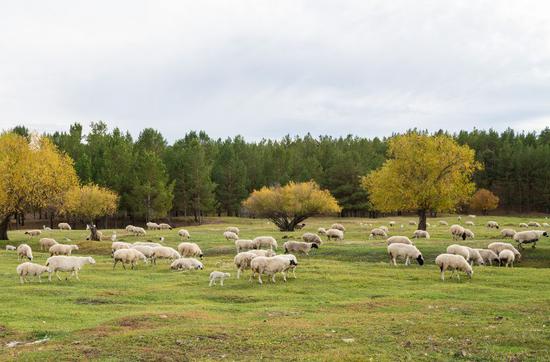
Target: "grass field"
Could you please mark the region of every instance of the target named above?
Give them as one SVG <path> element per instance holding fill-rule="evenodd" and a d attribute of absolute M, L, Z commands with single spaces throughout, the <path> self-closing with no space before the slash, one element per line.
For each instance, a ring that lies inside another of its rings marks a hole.
<path fill-rule="evenodd" d="M 22 232 L 10 232 L 10 242 L 0 242 L 0 360 L 41 360 L 219 360 L 409 360 L 528 361 L 550 360 L 550 238 L 542 240 L 536 249 L 524 249 L 522 261 L 514 268 L 474 267 L 474 278 L 441 282 L 433 259 L 452 243 L 446 226 L 432 226 L 442 219 L 455 223 L 455 217 L 429 219 L 432 239 L 415 242 L 426 258 L 425 266 L 389 266 L 383 240 L 367 240 L 369 226 L 360 224 L 385 225 L 391 219 L 309 219 L 305 231 L 316 231 L 319 226 L 327 227 L 336 221 L 343 223 L 347 229 L 345 242 L 326 242 L 309 257 L 299 257 L 298 278 L 284 283 L 279 277 L 276 284 L 248 282 L 249 271 L 242 280 L 237 280 L 233 264 L 234 247 L 222 238 L 221 233 L 229 224 L 240 227 L 243 239 L 272 234 L 282 244 L 283 235 L 298 237 L 304 232 L 282 233 L 264 220 L 222 218 L 208 220 L 209 224 L 187 228 L 204 253 L 205 270 L 182 273 L 170 271 L 166 260 L 155 267 L 141 264 L 137 270 L 112 269 L 110 242 L 86 242 L 85 231 L 52 231 L 41 236 L 52 236 L 62 242 L 65 236 L 81 245 L 76 255 L 92 255 L 98 264 L 84 266 L 80 280 L 58 281 L 20 285 L 15 270 L 18 263 L 15 253 L 3 251 L 6 244 L 16 245 L 27 240 Z M 476 239 L 461 244 L 483 247 L 499 238 L 499 231 L 475 225 Z M 150 233 L 145 237 L 119 236 L 119 240 L 136 241 L 165 236 L 167 245 L 176 246 L 179 241 L 174 230 Z M 228 271 L 233 274 L 223 287 L 208 288 L 208 275 L 212 270 Z M 517 224 L 530 218 L 508 217 L 479 217 L 474 221 L 480 226 L 490 218 L 517 229 Z M 394 217 L 398 224 L 389 235 L 411 235 L 415 227 L 406 225 L 409 218 Z M 46 337 L 51 339 L 42 344 L 9 348 L 5 345 L 11 341 L 33 341 Z M 37 248 L 38 238 L 28 242 L 34 248 L 35 262 L 43 264 L 48 256 Z"/>

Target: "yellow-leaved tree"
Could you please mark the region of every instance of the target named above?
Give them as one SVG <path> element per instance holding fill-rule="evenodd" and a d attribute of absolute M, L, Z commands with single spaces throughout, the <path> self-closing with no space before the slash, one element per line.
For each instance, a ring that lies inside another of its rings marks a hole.
<path fill-rule="evenodd" d="M 318 184 L 313 181 L 298 183 L 291 182 L 284 186 L 263 187 L 259 190 L 255 190 L 243 203 L 244 207 L 253 214 L 257 216 L 264 217 L 270 220 L 282 231 L 293 231 L 295 227 L 309 217 L 316 215 L 337 213 L 341 211 L 336 199 L 332 196 L 328 190 L 321 190 Z"/>
<path fill-rule="evenodd" d="M 462 146 L 450 137 L 446 135 L 437 135 L 433 136 L 413 132 L 393 137 L 388 142 L 388 158 L 380 169 L 374 171 L 362 178 L 362 185 L 368 190 L 373 207 L 381 212 L 410 211 L 418 212 L 419 218 L 419 229 L 426 230 L 427 211 L 441 212 L 452 211 L 460 204 L 467 203 L 475 189 L 475 185 L 472 181 L 472 176 L 475 171 L 481 169 L 481 165 L 475 160 L 475 152 L 466 145 Z"/>
<path fill-rule="evenodd" d="M 78 217 L 91 225 L 97 218 L 108 215 L 112 215 L 116 212 L 118 204 L 118 195 L 109 189 L 93 184 L 88 184 L 90 185 L 77 186 L 70 189 L 65 196 L 65 201 L 63 207 L 63 213 Z"/>
<path fill-rule="evenodd" d="M 8 240 L 7 230 L 10 218 L 17 213 L 22 213 L 41 208 L 57 209 L 61 207 L 67 190 L 78 184 L 78 179 L 74 169 L 72 159 L 58 150 L 49 139 L 33 135 L 28 139 L 14 133 L 2 133 L 0 137 L 0 240 Z"/>
<path fill-rule="evenodd" d="M 473 196 L 470 202 L 470 206 L 472 209 L 481 211 L 485 215 L 491 210 L 493 210 L 497 208 L 499 204 L 499 197 L 495 195 L 490 191 L 486 189 L 482 188 L 478 190 Z"/>

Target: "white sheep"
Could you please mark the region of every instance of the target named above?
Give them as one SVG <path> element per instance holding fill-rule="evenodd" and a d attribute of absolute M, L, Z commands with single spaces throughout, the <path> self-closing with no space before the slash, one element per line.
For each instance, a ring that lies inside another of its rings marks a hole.
<path fill-rule="evenodd" d="M 153 247 L 162 246 L 161 244 L 149 241 L 146 241 L 142 242 L 135 242 L 131 245 L 136 246 L 147 246 L 153 248 Z"/>
<path fill-rule="evenodd" d="M 475 223 L 472 221 L 467 221 L 466 220 L 465 225 L 470 226 L 475 226 Z"/>
<path fill-rule="evenodd" d="M 47 250 L 52 246 L 58 243 L 55 240 L 51 238 L 41 238 L 39 241 L 40 249 L 43 250 Z"/>
<path fill-rule="evenodd" d="M 325 228 L 323 228 L 321 227 L 317 229 L 317 233 L 320 235 L 326 235 L 326 231 L 327 232 Z"/>
<path fill-rule="evenodd" d="M 257 248 L 257 244 L 252 240 L 246 239 L 239 239 L 235 241 L 235 245 L 237 253 L 238 253 L 245 250 L 250 250 L 255 249 Z"/>
<path fill-rule="evenodd" d="M 43 230 L 46 231 L 52 231 L 52 228 L 50 227 L 45 226 L 47 225 L 43 225 Z"/>
<path fill-rule="evenodd" d="M 387 234 L 389 231 L 388 227 L 387 227 L 383 225 L 378 227 L 380 228 L 378 229 L 381 229 Z"/>
<path fill-rule="evenodd" d="M 49 268 L 45 266 L 38 264 L 29 262 L 25 262 L 20 264 L 16 267 L 16 271 L 19 276 L 21 285 L 22 283 L 23 285 L 25 281 L 28 282 L 27 276 L 38 276 L 39 282 L 41 282 L 41 275 L 46 272 L 49 272 Z"/>
<path fill-rule="evenodd" d="M 32 250 L 30 246 L 26 244 L 20 244 L 16 249 L 18 257 L 18 260 L 23 260 L 21 259 L 26 258 L 32 261 L 33 257 Z"/>
<path fill-rule="evenodd" d="M 468 248 L 467 247 L 456 244 L 452 244 L 447 247 L 446 252 L 449 254 L 459 255 L 463 257 L 465 260 L 470 261 L 470 253 Z"/>
<path fill-rule="evenodd" d="M 183 240 L 188 239 L 190 239 L 190 234 L 188 230 L 184 229 L 180 229 L 178 232 L 178 236 Z"/>
<path fill-rule="evenodd" d="M 476 218 L 476 215 L 471 214 L 467 216 L 470 218 Z"/>
<path fill-rule="evenodd" d="M 147 222 L 146 225 L 147 229 L 152 230 L 159 230 L 160 228 L 159 224 L 152 222 Z"/>
<path fill-rule="evenodd" d="M 386 242 L 387 245 L 390 245 L 395 243 L 412 245 L 413 244 L 411 240 L 408 237 L 404 236 L 392 236 L 387 239 Z"/>
<path fill-rule="evenodd" d="M 182 257 L 190 257 L 190 256 L 203 258 L 203 254 L 202 251 L 199 246 L 195 243 L 186 242 L 182 242 L 177 247 L 178 251 Z"/>
<path fill-rule="evenodd" d="M 253 241 L 258 249 L 265 248 L 273 249 L 277 250 L 278 246 L 277 242 L 273 237 L 269 236 L 260 236 L 255 238 L 254 237 Z"/>
<path fill-rule="evenodd" d="M 158 224 L 160 230 L 172 230 L 172 226 L 166 223 L 162 223 Z"/>
<path fill-rule="evenodd" d="M 133 249 L 135 249 L 139 251 L 149 259 L 152 259 L 154 250 L 152 246 L 142 245 L 138 245 L 134 244 L 130 247 Z"/>
<path fill-rule="evenodd" d="M 284 270 L 285 272 L 290 271 L 292 271 L 293 276 L 295 279 L 297 278 L 295 272 L 296 268 L 298 265 L 298 261 L 295 255 L 291 254 L 284 254 L 282 255 L 278 255 L 281 257 L 286 258 L 293 261 L 293 264 L 289 264 L 289 266 Z"/>
<path fill-rule="evenodd" d="M 516 259 L 519 260 L 521 259 L 521 254 L 513 245 L 509 243 L 499 242 L 494 242 L 490 244 L 489 244 L 487 248 L 491 250 L 497 254 L 498 255 L 501 251 L 506 249 L 511 250 L 514 254 Z"/>
<path fill-rule="evenodd" d="M 515 255 L 514 254 L 511 250 L 505 249 L 500 252 L 498 256 L 500 265 L 505 265 L 505 267 L 511 266 L 512 268 L 515 259 Z"/>
<path fill-rule="evenodd" d="M 322 244 L 322 241 L 318 234 L 311 233 L 307 232 L 309 233 L 304 233 L 302 236 L 302 240 L 306 242 L 311 242 L 319 244 Z"/>
<path fill-rule="evenodd" d="M 541 226 L 546 227 L 550 227 L 550 224 L 546 222 L 545 222 L 541 224 L 543 225 Z"/>
<path fill-rule="evenodd" d="M 235 233 L 237 235 L 239 235 L 240 231 L 238 227 L 227 227 L 225 231 L 227 231 Z"/>
<path fill-rule="evenodd" d="M 413 235 L 412 237 L 415 238 L 421 238 L 430 239 L 430 235 L 427 231 L 423 230 L 416 230 Z"/>
<path fill-rule="evenodd" d="M 499 226 L 498 222 L 494 221 L 488 221 L 486 225 L 489 228 L 494 228 L 499 229 Z"/>
<path fill-rule="evenodd" d="M 119 249 L 113 252 L 113 270 L 115 269 L 117 262 L 121 262 L 124 269 L 126 269 L 125 264 L 130 264 L 132 270 L 136 266 L 138 261 L 140 260 L 147 264 L 147 257 L 142 253 L 138 250 L 134 248 L 129 249 Z"/>
<path fill-rule="evenodd" d="M 153 264 L 157 265 L 156 264 L 156 260 L 159 259 L 170 259 L 172 260 L 181 258 L 181 255 L 174 249 L 170 247 L 162 246 L 158 246 L 153 248 L 152 260 Z"/>
<path fill-rule="evenodd" d="M 501 235 L 505 238 L 513 238 L 516 233 L 516 231 L 512 229 L 504 229 L 501 231 Z"/>
<path fill-rule="evenodd" d="M 132 229 L 132 233 L 136 236 L 145 236 L 147 233 L 145 229 L 141 227 L 137 227 L 135 225 Z"/>
<path fill-rule="evenodd" d="M 16 249 L 16 247 L 12 245 L 6 245 L 5 250 L 8 251 L 15 251 Z"/>
<path fill-rule="evenodd" d="M 29 235 L 29 239 L 35 236 L 37 236 L 41 235 L 42 231 L 37 229 L 35 230 L 29 230 L 24 233 L 25 235 Z"/>
<path fill-rule="evenodd" d="M 58 228 L 61 230 L 70 230 L 72 229 L 70 225 L 71 224 L 69 224 L 65 222 L 62 222 L 58 224 Z"/>
<path fill-rule="evenodd" d="M 410 259 L 416 259 L 419 265 L 423 265 L 424 261 L 423 257 L 421 253 L 414 245 L 410 245 L 399 243 L 393 243 L 388 245 L 387 249 L 390 260 L 395 266 L 397 265 L 396 258 L 405 258 L 405 265 L 410 265 Z"/>
<path fill-rule="evenodd" d="M 395 226 L 396 222 L 394 221 L 390 221 L 389 220 L 388 225 L 391 227 Z"/>
<path fill-rule="evenodd" d="M 519 223 L 519 227 L 522 228 L 528 228 L 528 224 L 526 223 Z"/>
<path fill-rule="evenodd" d="M 469 229 L 464 228 L 466 229 L 464 229 L 465 239 L 473 239 L 475 238 L 475 234 Z"/>
<path fill-rule="evenodd" d="M 226 231 L 223 233 L 223 237 L 228 241 L 230 240 L 235 241 L 239 239 L 238 235 L 235 233 L 230 231 Z"/>
<path fill-rule="evenodd" d="M 340 240 L 340 241 L 344 239 L 344 234 L 341 230 L 335 229 L 328 229 L 326 232 L 327 240 Z"/>
<path fill-rule="evenodd" d="M 464 240 L 466 239 L 465 228 L 459 225 L 455 224 L 450 227 L 450 232 L 452 236 L 453 240 L 457 240 L 457 239 L 461 238 Z"/>
<path fill-rule="evenodd" d="M 513 240 L 517 242 L 520 249 L 523 248 L 523 244 L 533 243 L 532 248 L 535 248 L 537 243 L 540 239 L 543 236 L 547 237 L 548 233 L 545 231 L 538 231 L 533 230 L 529 231 L 522 231 L 518 232 L 513 236 Z"/>
<path fill-rule="evenodd" d="M 462 271 L 466 273 L 471 280 L 473 274 L 473 270 L 470 264 L 466 260 L 465 258 L 460 255 L 448 254 L 441 254 L 436 257 L 435 262 L 439 267 L 441 275 L 441 280 L 444 281 L 445 279 L 445 272 L 447 269 L 452 270 L 451 279 L 455 272 L 459 281 L 460 279 L 459 275 L 457 271 Z"/>
<path fill-rule="evenodd" d="M 380 228 L 373 228 L 370 233 L 369 235 L 369 239 L 373 238 L 382 237 L 384 238 L 387 237 L 387 232 Z"/>
<path fill-rule="evenodd" d="M 80 281 L 78 273 L 83 266 L 87 264 L 96 264 L 95 260 L 91 257 L 62 256 L 53 256 L 48 258 L 45 265 L 49 268 L 49 281 L 51 281 L 51 276 L 54 271 L 56 276 L 60 281 L 61 279 L 58 273 L 60 271 L 67 272 L 71 272 L 70 278 L 74 276 Z"/>
<path fill-rule="evenodd" d="M 444 220 L 440 220 L 439 219 L 438 224 L 444 226 L 448 226 L 448 222 Z"/>
<path fill-rule="evenodd" d="M 411 220 L 407 223 L 410 225 L 417 225 L 416 221 Z"/>
<path fill-rule="evenodd" d="M 468 261 L 469 261 L 472 266 L 475 262 L 478 265 L 484 265 L 484 259 L 481 255 L 476 249 L 466 246 L 467 250 L 468 248 L 469 256 Z"/>
<path fill-rule="evenodd" d="M 118 250 L 123 249 L 128 249 L 132 247 L 132 244 L 126 242 L 118 241 L 114 241 L 116 242 L 112 242 L 111 246 L 112 252 L 113 253 Z"/>
<path fill-rule="evenodd" d="M 194 258 L 178 258 L 171 263 L 170 267 L 171 269 L 180 271 L 183 270 L 195 270 L 200 269 L 201 271 L 204 267 L 202 263 L 196 259 Z"/>
<path fill-rule="evenodd" d="M 460 222 L 462 220 L 462 216 L 459 215 L 457 218 L 458 221 Z"/>
<path fill-rule="evenodd" d="M 210 280 L 209 285 L 210 287 L 217 284 L 215 283 L 218 281 L 220 281 L 220 285 L 223 286 L 224 284 L 224 280 L 230 277 L 230 273 L 222 272 L 218 271 L 214 271 L 210 273 L 209 280 Z"/>
<path fill-rule="evenodd" d="M 335 229 L 339 230 L 343 232 L 345 232 L 345 228 L 342 224 L 338 223 L 335 223 L 331 225 L 330 229 Z"/>
<path fill-rule="evenodd" d="M 133 230 L 135 226 L 131 225 L 127 225 L 125 228 L 125 230 L 129 233 L 133 233 Z M 87 229 L 88 231 L 88 228 Z"/>
<path fill-rule="evenodd" d="M 65 255 L 70 256 L 73 250 L 79 250 L 79 247 L 76 245 L 60 244 L 56 244 L 51 246 L 48 250 L 50 254 L 50 256 L 59 255 Z"/>
<path fill-rule="evenodd" d="M 240 279 L 240 276 L 242 272 L 247 269 L 250 269 L 250 264 L 252 260 L 253 259 L 259 256 L 254 253 L 250 252 L 242 252 L 237 254 L 234 258 L 234 263 L 237 268 L 237 279 Z"/>
<path fill-rule="evenodd" d="M 309 253 L 312 248 L 318 249 L 319 247 L 317 243 L 310 242 L 292 241 L 288 241 L 283 244 L 283 247 L 286 253 L 299 252 L 309 256 Z"/>
<path fill-rule="evenodd" d="M 266 250 L 259 249 L 261 250 L 249 250 L 248 252 L 252 253 L 258 256 L 262 256 L 271 257 L 277 255 L 274 251 L 270 249 L 264 249 Z"/>
<path fill-rule="evenodd" d="M 541 224 L 537 222 L 533 221 L 530 221 L 528 224 L 529 227 L 536 227 L 540 228 L 541 226 Z"/>
<path fill-rule="evenodd" d="M 499 261 L 498 255 L 496 253 L 489 249 L 475 249 L 480 255 L 482 257 L 484 264 L 488 264 L 492 266 L 493 261 L 498 263 Z"/>
<path fill-rule="evenodd" d="M 281 256 L 267 257 L 263 257 L 259 256 L 252 259 L 251 264 L 251 269 L 253 273 L 258 275 L 258 280 L 260 284 L 264 284 L 261 278 L 262 273 L 272 277 L 271 278 L 272 282 L 275 283 L 275 277 L 276 273 L 282 273 L 284 282 L 286 282 L 286 272 L 291 266 L 296 264 L 295 261 Z"/>

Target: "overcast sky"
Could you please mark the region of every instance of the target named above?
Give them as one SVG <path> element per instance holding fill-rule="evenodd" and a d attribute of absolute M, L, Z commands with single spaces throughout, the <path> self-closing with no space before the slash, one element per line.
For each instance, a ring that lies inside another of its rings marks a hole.
<path fill-rule="evenodd" d="M 214 138 L 243 134 L 247 139 L 276 138 L 289 134 L 383 136 L 410 128 L 459 130 L 476 128 L 539 130 L 550 125 L 550 1 L 441 1 L 364 1 L 296 1 L 222 1 L 111 1 L 12 1 L 0 0 L 0 128 L 6 129 L 22 123 L 38 131 L 67 130 L 70 123 L 103 120 L 110 126 L 129 130 L 136 136 L 143 127 L 155 127 L 172 142 L 190 130 L 205 130 Z"/>

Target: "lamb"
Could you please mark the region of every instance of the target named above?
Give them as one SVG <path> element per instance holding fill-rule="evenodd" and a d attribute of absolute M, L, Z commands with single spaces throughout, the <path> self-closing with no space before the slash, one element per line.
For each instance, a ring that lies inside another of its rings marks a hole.
<path fill-rule="evenodd" d="M 465 239 L 468 238 L 473 239 L 475 238 L 475 234 L 469 229 L 464 228 L 466 229 L 464 229 Z"/>
<path fill-rule="evenodd" d="M 510 266 L 513 267 L 513 263 L 515 259 L 515 255 L 514 254 L 511 250 L 505 249 L 500 252 L 498 256 L 499 258 L 499 262 L 501 266 L 504 265 L 506 267 Z"/>
<path fill-rule="evenodd" d="M 448 226 L 448 222 L 444 220 L 440 220 L 438 223 L 439 225 Z"/>
<path fill-rule="evenodd" d="M 329 240 L 329 241 L 333 239 L 336 240 L 340 240 L 340 241 L 344 239 L 344 234 L 341 230 L 335 229 L 328 229 L 326 232 L 327 239 Z"/>
<path fill-rule="evenodd" d="M 183 270 L 195 270 L 200 269 L 201 271 L 204 267 L 202 263 L 196 259 L 194 258 L 178 258 L 171 263 L 170 267 L 171 269 L 180 271 Z"/>
<path fill-rule="evenodd" d="M 494 228 L 499 229 L 499 226 L 498 222 L 494 221 L 488 221 L 486 225 L 489 228 Z"/>
<path fill-rule="evenodd" d="M 317 234 L 311 233 L 304 233 L 302 236 L 302 240 L 306 242 L 310 242 L 318 244 L 322 244 L 322 240 L 321 239 Z"/>
<path fill-rule="evenodd" d="M 450 227 L 450 230 L 453 240 L 456 240 L 460 238 L 461 236 L 464 241 L 466 238 L 465 230 L 462 226 L 455 224 Z"/>
<path fill-rule="evenodd" d="M 306 242 L 294 241 L 288 241 L 283 244 L 284 251 L 285 249 L 285 254 L 287 254 L 291 252 L 299 252 L 304 254 L 308 256 L 311 249 L 314 248 L 318 249 L 319 247 L 317 243 L 310 242 L 310 243 Z"/>
<path fill-rule="evenodd" d="M 170 247 L 162 246 L 158 246 L 153 248 L 152 260 L 153 264 L 157 265 L 156 264 L 156 259 L 172 259 L 170 260 L 182 258 L 181 257 L 181 255 L 174 249 Z"/>
<path fill-rule="evenodd" d="M 138 250 L 133 248 L 129 249 L 121 249 L 114 251 L 113 256 L 113 270 L 115 269 L 117 262 L 121 262 L 124 269 L 126 269 L 125 264 L 130 263 L 132 270 L 136 266 L 138 261 L 141 260 L 145 263 L 147 263 L 147 259 L 145 255 Z"/>
<path fill-rule="evenodd" d="M 5 250 L 8 251 L 15 251 L 16 249 L 16 247 L 12 245 L 6 245 Z"/>
<path fill-rule="evenodd" d="M 111 244 L 112 254 L 116 251 L 122 249 L 128 249 L 132 247 L 132 244 L 125 242 L 120 241 L 116 241 Z"/>
<path fill-rule="evenodd" d="M 343 232 L 345 232 L 345 228 L 342 224 L 338 223 L 334 223 L 334 225 L 333 223 L 330 229 L 335 229 L 339 230 Z"/>
<path fill-rule="evenodd" d="M 411 220 L 407 223 L 410 225 L 417 225 L 416 221 Z"/>
<path fill-rule="evenodd" d="M 528 226 L 533 227 L 539 227 L 540 229 L 541 225 L 541 224 L 537 222 L 533 221 L 530 221 L 528 224 Z"/>
<path fill-rule="evenodd" d="M 151 259 L 152 259 L 153 255 L 153 247 L 144 245 L 136 245 L 134 244 L 130 247 L 133 249 L 140 251 L 146 258 Z"/>
<path fill-rule="evenodd" d="M 498 255 L 501 251 L 506 249 L 511 250 L 514 254 L 516 259 L 520 260 L 521 259 L 521 255 L 519 251 L 511 244 L 510 243 L 498 242 L 494 242 L 490 244 L 489 244 L 487 248 L 491 250 L 497 254 Z"/>
<path fill-rule="evenodd" d="M 158 224 L 160 230 L 172 230 L 172 226 L 166 223 L 162 223 Z"/>
<path fill-rule="evenodd" d="M 50 227 L 45 226 L 47 225 L 43 225 L 43 230 L 46 231 L 52 231 L 52 228 Z"/>
<path fill-rule="evenodd" d="M 152 230 L 159 230 L 160 228 L 159 224 L 152 222 L 147 222 L 146 225 L 147 229 Z"/>
<path fill-rule="evenodd" d="M 51 238 L 41 238 L 39 241 L 40 249 L 43 250 L 47 250 L 52 246 L 58 243 L 55 240 Z"/>
<path fill-rule="evenodd" d="M 79 247 L 76 245 L 60 244 L 56 244 L 52 246 L 49 249 L 50 256 L 59 255 L 65 255 L 70 256 L 73 250 L 79 250 Z"/>
<path fill-rule="evenodd" d="M 178 251 L 182 257 L 186 257 L 190 256 L 203 258 L 203 254 L 201 249 L 200 248 L 196 243 L 182 242 L 177 247 Z"/>
<path fill-rule="evenodd" d="M 467 221 L 466 220 L 465 225 L 470 226 L 475 226 L 475 223 L 472 221 Z"/>
<path fill-rule="evenodd" d="M 505 238 L 513 238 L 516 233 L 516 231 L 512 229 L 504 229 L 501 231 L 501 235 Z"/>
<path fill-rule="evenodd" d="M 447 254 L 451 254 L 458 255 L 462 256 L 466 261 L 470 261 L 470 253 L 468 248 L 467 247 L 456 244 L 451 244 L 453 245 L 448 246 L 446 250 Z"/>
<path fill-rule="evenodd" d="M 390 260 L 395 266 L 397 265 L 396 260 L 398 257 L 405 258 L 405 265 L 410 265 L 410 259 L 416 259 L 419 265 L 423 265 L 424 261 L 423 257 L 421 253 L 414 245 L 410 245 L 399 243 L 394 243 L 389 245 L 388 245 L 387 249 Z"/>
<path fill-rule="evenodd" d="M 18 257 L 18 260 L 25 258 L 29 259 L 31 262 L 33 258 L 32 250 L 30 246 L 26 244 L 20 244 L 16 249 Z"/>
<path fill-rule="evenodd" d="M 56 276 L 60 281 L 61 279 L 58 273 L 60 271 L 68 272 L 72 272 L 69 278 L 74 276 L 80 281 L 78 273 L 83 266 L 87 264 L 96 264 L 95 260 L 91 257 L 62 256 L 53 256 L 48 258 L 45 265 L 49 268 L 49 281 L 51 281 L 51 276 L 54 271 Z"/>
<path fill-rule="evenodd" d="M 238 227 L 227 227 L 225 231 L 227 231 L 235 233 L 237 235 L 239 235 L 240 231 Z"/>
<path fill-rule="evenodd" d="M 264 284 L 261 278 L 262 273 L 272 277 L 271 278 L 272 282 L 275 283 L 275 275 L 279 272 L 283 274 L 283 279 L 286 283 L 286 271 L 293 265 L 298 265 L 294 260 L 281 256 L 267 257 L 263 257 L 259 256 L 252 259 L 251 264 L 251 268 L 254 274 L 258 274 L 258 280 L 260 284 Z"/>
<path fill-rule="evenodd" d="M 252 240 L 246 239 L 239 239 L 235 241 L 235 245 L 237 253 L 238 253 L 244 250 L 250 250 L 255 249 L 257 248 L 257 244 Z"/>
<path fill-rule="evenodd" d="M 35 236 L 37 236 L 41 235 L 41 230 L 35 229 L 37 230 L 29 230 L 24 233 L 25 235 L 29 235 L 29 239 Z"/>
<path fill-rule="evenodd" d="M 269 236 L 260 236 L 253 239 L 253 242 L 257 245 L 255 246 L 259 249 L 266 247 L 270 247 L 268 248 L 272 250 L 274 249 L 277 250 L 278 246 L 277 242 L 273 237 Z"/>
<path fill-rule="evenodd" d="M 250 269 L 250 264 L 252 260 L 258 256 L 254 253 L 248 252 L 242 252 L 237 254 L 234 258 L 234 263 L 237 268 L 237 279 L 240 279 L 240 276 L 243 271 L 247 269 Z"/>
<path fill-rule="evenodd" d="M 395 243 L 412 245 L 413 244 L 411 240 L 408 237 L 404 236 L 392 236 L 387 239 L 386 242 L 387 245 L 390 245 Z"/>
<path fill-rule="evenodd" d="M 320 235 L 326 235 L 327 232 L 325 228 L 320 227 L 319 229 L 318 227 L 317 233 Z"/>
<path fill-rule="evenodd" d="M 23 284 L 28 281 L 26 277 L 29 276 L 38 276 L 39 282 L 41 282 L 41 275 L 46 272 L 49 272 L 49 268 L 45 266 L 38 264 L 29 262 L 25 262 L 20 264 L 16 267 L 16 271 L 20 278 L 20 283 Z"/>
<path fill-rule="evenodd" d="M 497 254 L 491 250 L 489 249 L 475 249 L 480 255 L 483 260 L 484 264 L 488 264 L 492 266 L 492 263 L 495 262 L 499 263 L 499 258 Z"/>
<path fill-rule="evenodd" d="M 223 286 L 224 280 L 230 277 L 230 273 L 222 272 L 218 271 L 214 271 L 210 274 L 209 278 L 210 282 L 209 283 L 209 287 L 213 286 L 211 285 L 216 285 L 216 283 L 219 279 L 220 283 L 220 285 Z"/>
<path fill-rule="evenodd" d="M 248 252 L 252 253 L 258 256 L 262 256 L 271 257 L 277 255 L 274 251 L 270 249 L 263 250 L 259 249 L 261 250 L 249 250 Z"/>
<path fill-rule="evenodd" d="M 528 228 L 528 224 L 526 223 L 519 223 L 519 227 L 522 228 Z"/>
<path fill-rule="evenodd" d="M 444 281 L 445 279 L 445 271 L 448 269 L 452 270 L 451 279 L 455 272 L 459 281 L 460 279 L 459 275 L 456 271 L 462 271 L 466 273 L 471 280 L 473 274 L 473 270 L 471 266 L 461 255 L 447 254 L 441 254 L 436 257 L 435 262 L 439 267 L 441 275 L 441 280 Z"/>
<path fill-rule="evenodd" d="M 58 228 L 61 230 L 70 230 L 72 229 L 70 225 L 70 224 L 63 222 L 58 224 Z"/>
<path fill-rule="evenodd" d="M 178 232 L 178 237 L 179 235 L 182 240 L 189 239 L 190 239 L 190 233 L 185 229 L 180 229 Z"/>
<path fill-rule="evenodd" d="M 387 234 L 383 229 L 379 228 L 375 228 L 371 230 L 369 237 L 369 239 L 373 238 L 377 238 L 379 236 L 385 238 L 387 237 Z"/>
<path fill-rule="evenodd" d="M 430 235 L 427 231 L 423 230 L 416 230 L 413 235 L 412 237 L 415 238 L 421 238 L 430 239 Z"/>
<path fill-rule="evenodd" d="M 545 231 L 538 231 L 532 230 L 530 231 L 522 231 L 518 232 L 513 236 L 513 240 L 517 242 L 520 249 L 523 248 L 523 244 L 533 243 L 532 248 L 535 248 L 538 241 L 542 236 L 548 236 L 548 233 Z"/>
<path fill-rule="evenodd" d="M 233 232 L 227 231 L 226 230 L 223 234 L 224 238 L 228 241 L 231 240 L 235 241 L 239 239 L 238 235 Z"/>

